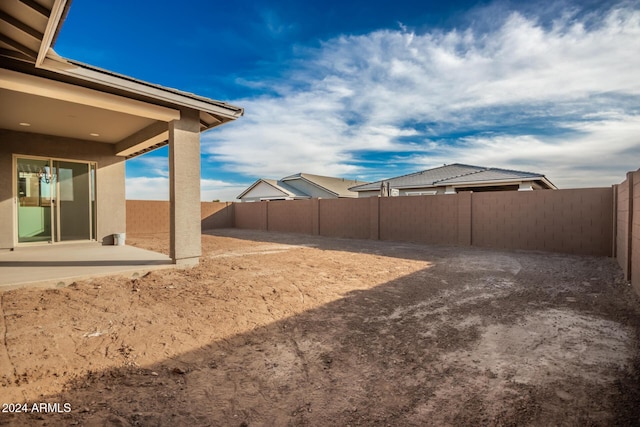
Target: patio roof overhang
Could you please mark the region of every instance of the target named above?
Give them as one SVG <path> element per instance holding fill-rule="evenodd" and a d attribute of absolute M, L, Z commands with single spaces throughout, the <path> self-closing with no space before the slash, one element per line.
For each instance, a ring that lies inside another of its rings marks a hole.
<path fill-rule="evenodd" d="M 234 120 L 243 115 L 243 109 L 229 104 L 134 79 L 59 56 L 51 48 L 71 2 L 66 0 L 7 0 L 0 3 L 0 107 L 4 113 L 0 116 L 0 128 L 11 130 L 57 136 L 112 144 L 115 155 L 131 158 L 168 144 L 168 123 L 180 119 L 180 109 L 198 110 L 201 132 Z"/>
<path fill-rule="evenodd" d="M 83 143 L 102 152 L 112 147 L 112 157 L 130 158 L 169 144 L 170 256 L 174 263 L 187 265 L 197 263 L 201 253 L 200 238 L 200 133 L 234 120 L 243 115 L 244 109 L 226 103 L 146 82 L 61 57 L 52 48 L 62 23 L 69 9 L 71 0 L 1 0 L 0 6 L 0 130 L 16 131 L 57 137 L 49 140 L 74 139 L 73 150 Z M 116 174 L 124 171 L 124 164 L 103 183 L 116 185 L 124 191 L 124 184 Z"/>

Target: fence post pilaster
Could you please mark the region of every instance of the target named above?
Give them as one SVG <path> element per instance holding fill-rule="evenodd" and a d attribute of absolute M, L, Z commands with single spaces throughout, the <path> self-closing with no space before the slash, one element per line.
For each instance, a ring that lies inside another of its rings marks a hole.
<path fill-rule="evenodd" d="M 455 196 L 458 202 L 457 207 L 457 219 L 458 223 L 457 227 L 458 233 L 458 240 L 457 244 L 463 246 L 472 246 L 472 192 L 468 191 L 457 193 Z"/>
<path fill-rule="evenodd" d="M 369 239 L 374 240 L 380 240 L 380 197 L 378 196 L 368 198 L 370 201 L 370 228 Z"/>
<path fill-rule="evenodd" d="M 628 190 L 628 200 L 627 231 L 627 246 L 626 250 L 627 254 L 626 260 L 627 260 L 624 273 L 625 277 L 625 280 L 631 280 L 632 259 L 632 255 L 633 225 L 633 209 L 634 187 L 634 172 L 627 172 Z"/>
<path fill-rule="evenodd" d="M 311 203 L 312 231 L 312 235 L 320 235 L 320 198 L 311 198 Z"/>

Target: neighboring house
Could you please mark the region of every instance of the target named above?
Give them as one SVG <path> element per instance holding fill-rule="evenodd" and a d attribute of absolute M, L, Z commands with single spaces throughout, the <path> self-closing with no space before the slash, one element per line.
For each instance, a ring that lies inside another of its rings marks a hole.
<path fill-rule="evenodd" d="M 300 173 L 277 180 L 260 178 L 237 197 L 237 198 L 244 202 L 250 202 L 266 200 L 288 200 L 318 198 L 354 198 L 359 195 L 348 188 L 363 183 L 356 180 L 350 180 L 342 178 L 330 177 L 303 173 Z"/>
<path fill-rule="evenodd" d="M 408 196 L 446 194 L 454 194 L 461 191 L 472 191 L 476 192 L 489 191 L 526 191 L 544 189 L 557 189 L 543 174 L 503 169 L 467 165 L 455 163 L 389 179 L 352 187 L 351 191 L 357 192 L 359 197 L 382 196 Z"/>
<path fill-rule="evenodd" d="M 64 0 L 0 1 L 0 184 L 0 251 L 35 244 L 56 244 L 71 241 L 97 241 L 109 244 L 114 234 L 126 232 L 125 185 L 125 160 L 169 144 L 171 224 L 170 256 L 176 264 L 194 264 L 201 254 L 200 241 L 200 133 L 243 116 L 243 109 L 222 102 L 151 84 L 57 56 L 52 47 L 71 2 Z M 172 59 L 158 57 L 158 63 Z"/>

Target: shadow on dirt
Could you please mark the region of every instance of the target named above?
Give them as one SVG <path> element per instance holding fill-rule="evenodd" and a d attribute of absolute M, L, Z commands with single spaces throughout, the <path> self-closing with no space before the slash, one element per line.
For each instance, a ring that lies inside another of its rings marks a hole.
<path fill-rule="evenodd" d="M 376 246 L 340 241 L 338 246 L 332 239 L 262 233 L 260 242 L 309 245 L 324 250 L 342 250 L 423 259 L 428 251 L 434 266 L 364 291 L 354 291 L 335 301 L 305 312 L 149 366 L 132 366 L 96 372 L 72 380 L 64 393 L 42 397 L 44 402 L 71 403 L 71 414 L 14 414 L 0 421 L 9 425 L 48 424 L 124 426 L 143 425 L 171 426 L 178 425 L 265 426 L 284 425 L 587 425 L 640 424 L 640 392 L 639 371 L 640 305 L 613 279 L 597 288 L 587 284 L 594 276 L 594 264 L 602 277 L 615 276 L 616 270 L 605 261 L 581 257 L 585 265 L 560 266 L 556 255 L 511 253 L 519 266 L 506 262 L 491 268 L 475 260 L 473 249 L 466 258 L 454 257 L 454 249 L 405 244 Z M 595 341 L 606 338 L 612 327 L 619 327 L 619 350 L 627 351 L 630 359 L 616 364 L 607 358 L 583 360 L 586 351 L 607 351 Z M 603 323 L 605 330 L 588 329 L 571 334 L 562 325 Z M 517 337 L 502 347 L 490 334 Z M 546 256 L 543 271 L 533 271 L 534 258 Z M 544 336 L 530 325 L 542 325 L 555 333 Z M 517 326 L 532 340 L 519 340 Z M 546 356 L 546 349 L 559 349 L 557 356 Z M 138 285 L 144 290 L 144 278 Z"/>

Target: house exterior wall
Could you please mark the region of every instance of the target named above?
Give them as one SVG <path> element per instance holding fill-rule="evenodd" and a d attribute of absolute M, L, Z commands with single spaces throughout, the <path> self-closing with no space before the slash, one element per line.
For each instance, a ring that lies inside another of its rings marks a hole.
<path fill-rule="evenodd" d="M 263 182 L 260 182 L 241 198 L 242 201 L 259 201 L 263 198 L 282 197 L 287 197 L 287 195 L 267 183 Z"/>
<path fill-rule="evenodd" d="M 107 244 L 112 243 L 112 234 L 126 232 L 125 183 L 125 159 L 114 155 L 113 145 L 58 137 L 53 136 L 11 131 L 2 129 L 0 133 L 0 250 L 14 248 L 15 218 L 15 203 L 14 198 L 13 155 L 37 156 L 62 159 L 93 162 L 97 162 L 96 181 L 96 211 L 97 217 L 96 232 L 97 240 Z"/>
<path fill-rule="evenodd" d="M 378 190 L 376 191 L 366 191 L 358 192 L 358 198 L 362 198 L 375 197 L 380 196 L 380 191 Z"/>
<path fill-rule="evenodd" d="M 434 191 L 438 194 L 445 194 L 446 188 L 444 187 L 424 187 L 420 188 L 415 188 L 399 189 L 399 196 L 421 196 L 414 193 L 428 193 L 423 195 L 429 195 Z M 369 197 L 375 197 L 380 196 L 380 189 L 372 191 L 366 191 L 358 192 L 358 198 Z"/>
<path fill-rule="evenodd" d="M 400 189 L 399 190 L 400 196 L 409 196 L 428 195 L 432 195 L 431 193 L 435 191 L 437 195 L 438 194 L 445 194 L 446 189 L 445 187 L 429 188 L 423 188 Z M 422 194 L 415 194 L 417 193 L 424 193 Z"/>
<path fill-rule="evenodd" d="M 457 192 L 463 192 L 472 191 L 477 193 L 481 192 L 504 191 L 518 191 L 519 187 L 519 182 L 509 182 L 496 185 L 480 185 L 476 186 L 472 185 L 460 185 L 458 184 L 450 186 Z M 443 186 L 439 187 L 399 188 L 399 196 L 410 196 L 431 195 L 435 192 L 436 195 L 446 194 L 447 186 Z M 375 190 L 373 191 L 363 191 L 358 193 L 358 197 L 374 197 L 380 195 L 380 190 Z M 547 188 L 542 188 L 534 182 L 523 182 L 527 185 L 531 184 L 535 190 L 540 190 Z M 415 194 L 417 193 L 424 193 L 422 194 Z"/>

